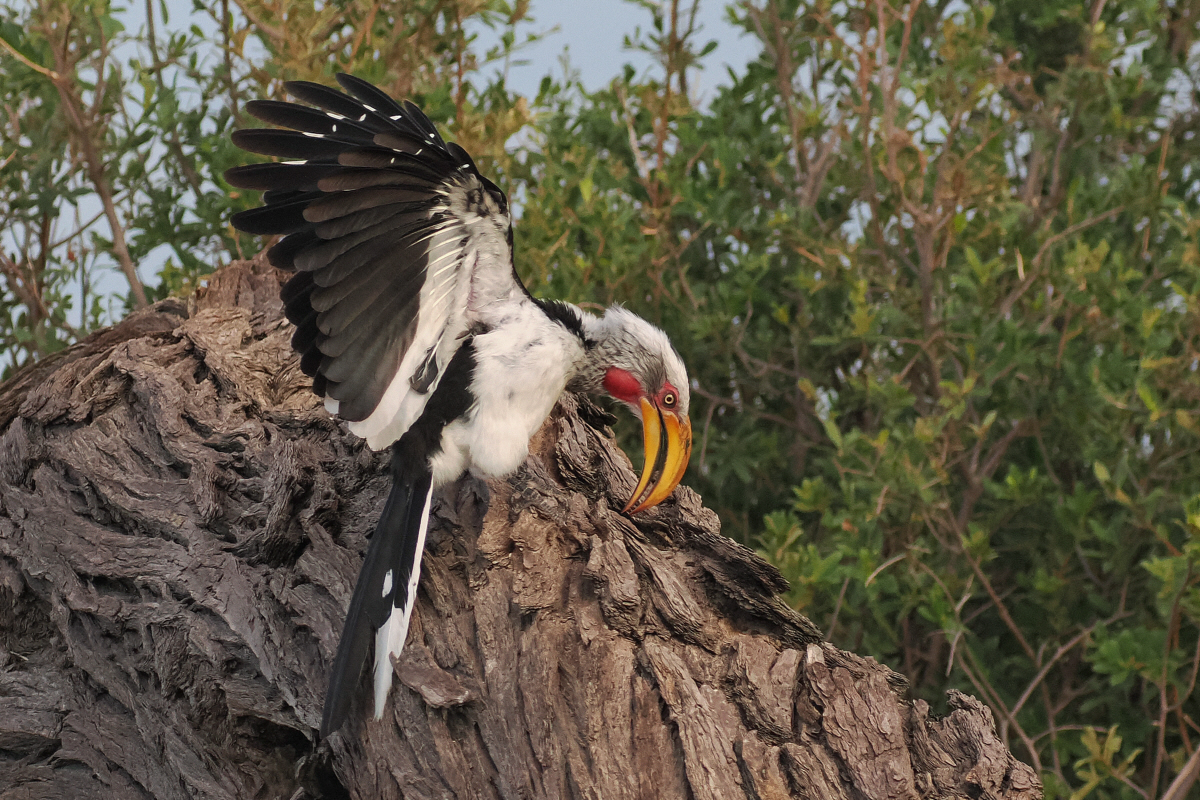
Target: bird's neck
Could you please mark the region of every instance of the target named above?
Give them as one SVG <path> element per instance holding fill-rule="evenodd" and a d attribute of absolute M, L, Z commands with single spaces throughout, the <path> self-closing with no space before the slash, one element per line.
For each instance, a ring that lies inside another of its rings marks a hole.
<path fill-rule="evenodd" d="M 594 394 L 605 394 L 603 383 L 607 369 L 614 361 L 614 351 L 616 344 L 611 326 L 602 318 L 573 306 L 579 314 L 586 348 L 585 358 L 580 362 L 577 372 L 568 385 L 569 390 Z"/>

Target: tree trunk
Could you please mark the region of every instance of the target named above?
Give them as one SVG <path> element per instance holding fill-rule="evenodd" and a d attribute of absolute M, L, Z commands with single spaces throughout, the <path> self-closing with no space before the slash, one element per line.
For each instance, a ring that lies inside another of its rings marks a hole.
<path fill-rule="evenodd" d="M 534 440 L 527 465 L 507 482 L 466 479 L 438 494 L 410 637 L 383 722 L 371 722 L 366 677 L 348 725 L 324 743 L 315 744 L 328 670 L 360 562 L 387 488 L 386 457 L 368 450 L 324 413 L 291 354 L 274 271 L 258 259 L 225 268 L 190 302 L 166 300 L 27 370 L 0 388 L 0 798 L 522 798 L 673 799 L 1040 797 L 1039 780 L 997 739 L 990 711 L 970 696 L 951 694 L 948 717 L 933 720 L 925 703 L 904 700 L 904 679 L 873 661 L 837 650 L 778 597 L 786 585 L 774 567 L 719 533 L 719 522 L 691 490 L 633 520 L 614 511 L 632 490 L 636 476 L 604 430 L 605 415 L 584 399 L 567 396 Z"/>

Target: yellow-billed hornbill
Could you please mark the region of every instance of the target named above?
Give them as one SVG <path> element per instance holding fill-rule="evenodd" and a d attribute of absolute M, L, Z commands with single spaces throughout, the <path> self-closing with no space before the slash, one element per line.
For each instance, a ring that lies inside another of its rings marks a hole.
<path fill-rule="evenodd" d="M 375 634 L 375 717 L 381 718 L 393 674 L 391 658 L 403 648 L 414 603 L 434 486 L 454 480 L 468 470 L 483 476 L 506 476 L 526 461 L 529 439 L 549 414 L 564 388 L 607 394 L 628 405 L 644 424 L 645 468 L 625 512 L 637 512 L 662 502 L 681 480 L 690 453 L 689 386 L 685 368 L 662 331 L 618 306 L 598 318 L 570 304 L 531 297 L 514 270 L 512 225 L 507 198 L 461 147 L 443 140 L 429 119 L 412 103 L 399 104 L 371 84 L 346 74 L 337 77 L 344 92 L 309 82 L 287 82 L 286 89 L 305 104 L 253 101 L 246 108 L 259 119 L 282 128 L 240 130 L 232 140 L 246 151 L 288 160 L 232 168 L 225 177 L 235 187 L 264 191 L 262 207 L 236 214 L 232 223 L 243 232 L 285 236 L 267 252 L 272 264 L 295 273 L 281 292 L 288 319 L 296 325 L 292 343 L 325 406 L 376 451 L 391 446 L 392 489 L 371 541 L 351 600 L 324 707 L 322 737 L 343 723 L 371 638 Z"/>

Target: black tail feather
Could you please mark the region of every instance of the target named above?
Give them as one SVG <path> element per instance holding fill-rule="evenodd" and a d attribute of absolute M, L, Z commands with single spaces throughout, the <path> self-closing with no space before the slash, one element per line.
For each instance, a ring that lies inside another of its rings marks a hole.
<path fill-rule="evenodd" d="M 320 734 L 324 738 L 340 728 L 348 715 L 368 650 L 377 630 L 386 622 L 394 608 L 402 608 L 408 600 L 407 585 L 418 556 L 417 550 L 420 528 L 431 481 L 427 459 L 401 455 L 398 443 L 392 447 L 392 488 L 366 554 L 348 610 L 326 697 Z"/>

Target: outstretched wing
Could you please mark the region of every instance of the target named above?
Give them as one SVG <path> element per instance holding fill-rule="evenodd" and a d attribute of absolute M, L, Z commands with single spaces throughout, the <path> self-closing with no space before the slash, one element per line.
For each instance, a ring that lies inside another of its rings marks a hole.
<path fill-rule="evenodd" d="M 525 291 L 513 269 L 510 218 L 506 195 L 480 172 L 463 148 L 442 139 L 429 119 L 412 102 L 401 105 L 370 84 L 347 74 L 336 77 L 345 93 L 307 81 L 284 84 L 291 95 L 311 105 L 256 100 L 246 106 L 256 118 L 289 130 L 253 129 L 234 132 L 232 141 L 244 150 L 288 160 L 233 168 L 225 176 L 232 186 L 265 192 L 263 207 L 235 214 L 232 224 L 248 233 L 285 236 L 267 252 L 273 265 L 296 273 L 281 291 L 288 319 L 297 326 L 292 342 L 317 394 L 376 450 L 398 439 L 419 416 L 481 308 Z"/>

